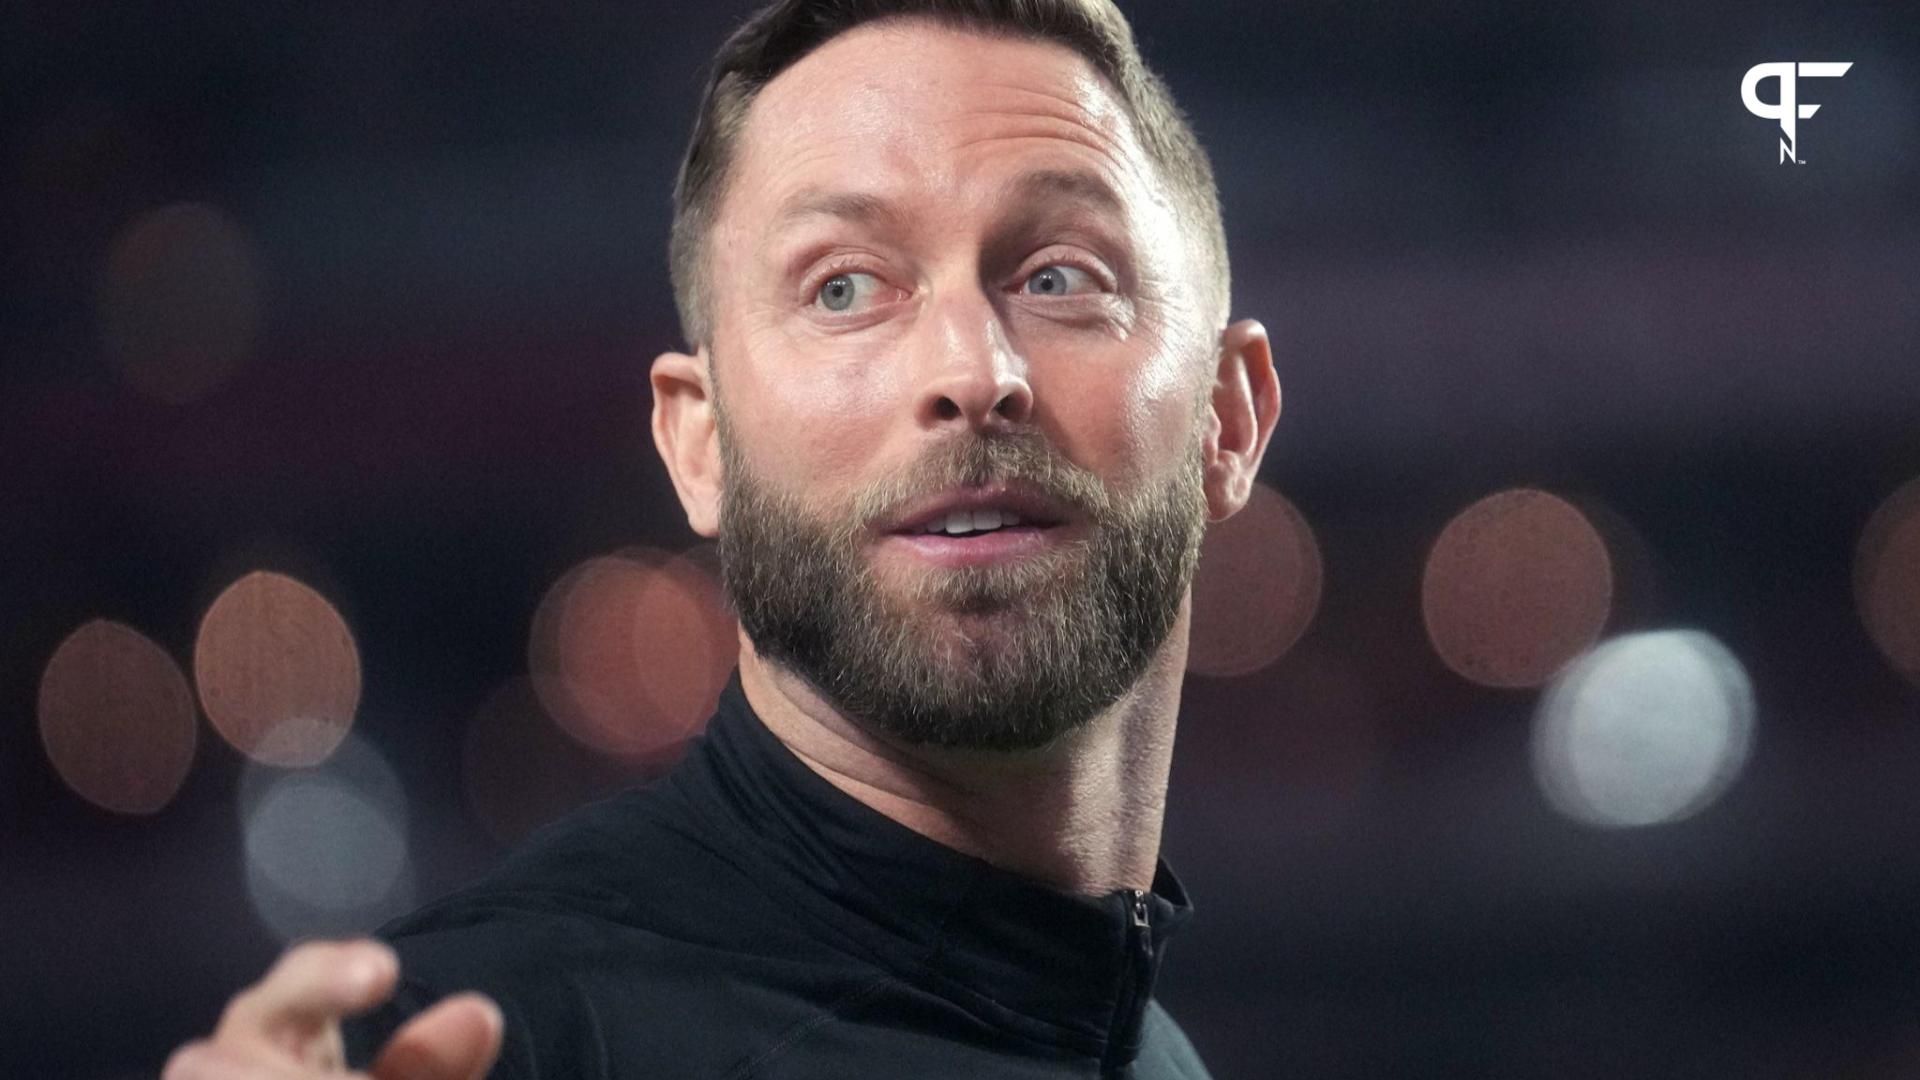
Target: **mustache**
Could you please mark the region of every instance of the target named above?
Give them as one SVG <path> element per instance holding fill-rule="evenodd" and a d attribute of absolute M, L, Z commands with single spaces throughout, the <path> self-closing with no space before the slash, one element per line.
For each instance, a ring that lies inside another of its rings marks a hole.
<path fill-rule="evenodd" d="M 855 500 L 852 517 L 856 528 L 865 529 L 898 519 L 906 508 L 931 496 L 962 488 L 978 488 L 998 483 L 1021 484 L 1063 507 L 1100 523 L 1112 513 L 1112 499 L 1097 475 L 1072 463 L 1039 432 L 1030 430 L 958 436 L 936 444 L 912 463 L 862 492 Z"/>

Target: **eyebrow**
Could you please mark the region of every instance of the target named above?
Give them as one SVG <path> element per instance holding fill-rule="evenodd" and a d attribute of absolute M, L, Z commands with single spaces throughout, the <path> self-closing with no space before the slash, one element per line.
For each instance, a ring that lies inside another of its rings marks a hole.
<path fill-rule="evenodd" d="M 778 230 L 812 217 L 832 217 L 861 222 L 880 220 L 896 220 L 903 216 L 893 205 L 880 195 L 863 192 L 833 191 L 809 185 L 796 192 L 783 201 L 775 217 L 774 228 Z"/>
<path fill-rule="evenodd" d="M 777 231 L 812 217 L 830 217 L 862 223 L 885 222 L 891 224 L 903 222 L 909 215 L 880 194 L 856 191 L 837 191 L 809 185 L 785 199 L 775 215 L 773 228 Z M 1044 198 L 1066 198 L 1105 212 L 1121 213 L 1125 204 L 1109 183 L 1095 173 L 1081 170 L 1041 169 L 1024 173 L 1004 185 L 998 197 L 1000 202 Z"/>
<path fill-rule="evenodd" d="M 1038 170 L 1023 174 L 1008 184 L 1002 192 L 1002 199 L 1060 197 L 1087 204 L 1100 210 L 1116 213 L 1124 211 L 1123 200 L 1106 180 L 1095 173 L 1081 170 Z"/>

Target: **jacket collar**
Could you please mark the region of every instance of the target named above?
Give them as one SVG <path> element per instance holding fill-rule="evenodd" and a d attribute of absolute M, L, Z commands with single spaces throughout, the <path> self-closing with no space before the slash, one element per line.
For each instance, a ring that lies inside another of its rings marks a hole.
<path fill-rule="evenodd" d="M 1067 893 L 926 838 L 839 790 L 794 755 L 751 709 L 735 670 L 711 722 L 675 775 L 690 797 L 737 823 L 735 833 L 756 849 L 756 863 L 773 868 L 781 888 L 823 933 L 895 973 L 1040 1041 L 1069 1043 L 1086 1052 L 1132 1058 L 1167 941 L 1189 920 L 1193 909 L 1185 890 L 1163 858 L 1158 863 L 1151 891 L 1137 895 L 1126 889 L 1095 898 Z M 1138 928 L 1138 908 L 1144 909 L 1146 927 Z"/>

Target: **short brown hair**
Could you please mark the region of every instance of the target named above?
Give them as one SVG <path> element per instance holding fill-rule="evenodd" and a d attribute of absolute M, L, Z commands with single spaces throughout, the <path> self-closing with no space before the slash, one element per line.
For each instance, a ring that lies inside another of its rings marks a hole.
<path fill-rule="evenodd" d="M 753 99 L 774 77 L 832 38 L 863 24 L 891 18 L 924 17 L 964 29 L 1032 38 L 1064 45 L 1088 60 L 1118 93 L 1148 156 L 1170 184 L 1185 231 L 1201 240 L 1214 287 L 1214 319 L 1224 320 L 1230 282 L 1226 246 L 1216 187 L 1207 157 L 1163 81 L 1143 62 L 1126 19 L 1109 0 L 776 0 L 762 8 L 728 38 L 715 57 L 674 191 L 674 214 L 670 242 L 670 273 L 684 336 L 693 348 L 708 343 L 713 326 L 705 282 L 706 243 L 724 194 L 735 147 Z"/>

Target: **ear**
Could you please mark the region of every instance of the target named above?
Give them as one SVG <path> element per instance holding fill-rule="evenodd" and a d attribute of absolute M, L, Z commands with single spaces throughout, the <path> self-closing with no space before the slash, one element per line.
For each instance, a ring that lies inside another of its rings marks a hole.
<path fill-rule="evenodd" d="M 653 361 L 650 378 L 653 394 L 652 435 L 693 531 L 704 538 L 717 537 L 723 472 L 705 347 L 695 354 L 664 352 Z"/>
<path fill-rule="evenodd" d="M 1212 391 L 1209 434 L 1205 444 L 1205 489 L 1210 521 L 1224 520 L 1244 507 L 1281 410 L 1281 395 L 1266 329 L 1256 320 L 1243 320 L 1226 327 L 1221 336 Z"/>

